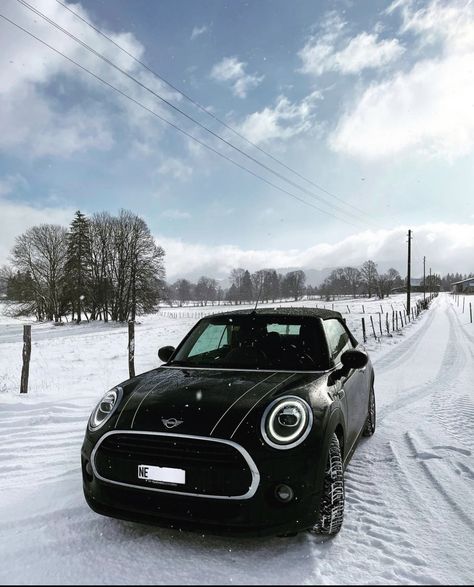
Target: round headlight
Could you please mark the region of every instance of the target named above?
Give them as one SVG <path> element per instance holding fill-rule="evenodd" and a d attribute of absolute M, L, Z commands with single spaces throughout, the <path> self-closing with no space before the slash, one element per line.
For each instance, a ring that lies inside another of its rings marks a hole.
<path fill-rule="evenodd" d="M 287 396 L 276 400 L 267 407 L 263 415 L 261 425 L 262 436 L 269 445 L 275 448 L 282 449 L 288 449 L 298 445 L 306 438 L 310 431 L 313 420 L 312 410 L 306 401 L 298 397 L 292 396 Z"/>
<path fill-rule="evenodd" d="M 92 413 L 89 422 L 89 428 L 94 431 L 101 427 L 110 417 L 115 410 L 121 399 L 123 391 L 121 387 L 116 387 L 105 394 Z"/>

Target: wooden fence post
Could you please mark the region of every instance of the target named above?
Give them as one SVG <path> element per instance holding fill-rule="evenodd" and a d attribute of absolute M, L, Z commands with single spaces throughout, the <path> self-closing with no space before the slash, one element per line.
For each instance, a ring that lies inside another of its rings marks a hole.
<path fill-rule="evenodd" d="M 135 377 L 135 368 L 134 364 L 135 348 L 135 321 L 128 321 L 128 355 L 129 377 L 131 378 Z"/>
<path fill-rule="evenodd" d="M 399 313 L 395 312 L 395 318 L 396 328 L 397 332 L 399 330 L 398 323 L 398 314 Z"/>
<path fill-rule="evenodd" d="M 29 368 L 31 353 L 31 325 L 24 325 L 23 332 L 23 348 L 22 357 L 23 363 L 22 368 L 20 389 L 20 393 L 28 393 Z"/>
<path fill-rule="evenodd" d="M 463 308 L 462 312 L 464 313 L 465 307 L 465 298 L 463 295 Z"/>
<path fill-rule="evenodd" d="M 383 336 L 382 327 L 382 321 L 381 317 L 382 315 L 383 314 L 379 313 L 379 326 L 380 334 L 381 338 Z"/>
<path fill-rule="evenodd" d="M 387 336 L 389 336 L 389 316 L 387 311 L 386 316 L 386 324 Z"/>
<path fill-rule="evenodd" d="M 403 320 L 403 316 L 401 310 L 399 311 L 400 319 L 400 325 L 402 329 L 404 326 Z"/>
<path fill-rule="evenodd" d="M 472 305 L 470 301 L 469 305 L 470 309 L 470 321 L 472 324 L 473 320 L 472 309 Z"/>
<path fill-rule="evenodd" d="M 348 314 L 349 313 L 351 313 L 349 305 L 347 305 Z"/>
<path fill-rule="evenodd" d="M 363 337 L 364 343 L 367 342 L 366 331 L 365 325 L 365 321 L 364 317 L 361 318 L 362 324 Z"/>
<path fill-rule="evenodd" d="M 371 325 L 373 333 L 374 339 L 377 340 L 377 337 L 375 331 L 373 319 L 372 313 L 370 316 Z"/>

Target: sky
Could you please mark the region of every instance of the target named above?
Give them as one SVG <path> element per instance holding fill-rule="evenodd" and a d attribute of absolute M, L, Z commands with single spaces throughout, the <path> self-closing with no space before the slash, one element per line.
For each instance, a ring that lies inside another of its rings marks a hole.
<path fill-rule="evenodd" d="M 225 278 L 234 266 L 254 270 L 266 267 L 315 269 L 358 264 L 371 257 L 383 270 L 391 266 L 406 274 L 406 230 L 413 229 L 413 275 L 421 275 L 423 255 L 435 273 L 474 271 L 474 3 L 465 0 L 448 2 L 399 0 L 394 2 L 285 0 L 235 1 L 211 0 L 98 0 L 75 3 L 60 0 L 2 0 L 0 13 L 47 43 L 48 47 L 0 17 L 0 264 L 7 262 L 15 237 L 32 225 L 46 222 L 68 225 L 76 209 L 86 213 L 130 209 L 144 218 L 165 253 L 168 280 L 203 275 Z M 69 36 L 27 8 L 26 2 L 68 32 Z M 93 73 L 96 78 L 52 50 L 51 46 Z M 115 44 L 77 18 L 70 9 L 92 24 Z M 72 39 L 71 34 L 94 50 L 95 54 Z"/>

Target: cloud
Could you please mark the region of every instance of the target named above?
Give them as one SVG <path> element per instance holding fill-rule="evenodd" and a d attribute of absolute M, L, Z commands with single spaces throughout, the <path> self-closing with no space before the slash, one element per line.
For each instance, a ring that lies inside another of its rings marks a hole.
<path fill-rule="evenodd" d="M 191 176 L 193 172 L 193 168 L 187 165 L 181 160 L 177 158 L 168 158 L 162 162 L 158 169 L 158 172 L 163 175 L 169 175 L 175 179 L 183 181 L 188 180 Z"/>
<path fill-rule="evenodd" d="M 383 268 L 392 266 L 399 270 L 403 276 L 406 272 L 406 236 L 408 227 L 401 226 L 390 230 L 368 231 L 354 234 L 336 243 L 321 243 L 305 249 L 243 249 L 233 245 L 209 246 L 187 243 L 180 240 L 159 236 L 155 239 L 166 250 L 166 265 L 168 278 L 171 282 L 180 277 L 189 277 L 194 279 L 200 275 L 207 275 L 218 278 L 225 278 L 234 267 L 243 267 L 253 271 L 263 268 L 286 268 L 319 269 L 349 265 L 357 266 L 371 258 Z M 411 227 L 416 238 L 412 252 L 412 275 L 419 275 L 422 270 L 423 254 L 427 259 L 428 267 L 432 267 L 433 273 L 462 272 L 473 271 L 474 245 L 474 224 L 457 224 L 435 223 Z"/>
<path fill-rule="evenodd" d="M 82 151 L 109 149 L 114 143 L 114 127 L 126 128 L 138 138 L 156 141 L 160 134 L 150 130 L 150 116 L 102 85 L 62 57 L 5 21 L 0 21 L 2 48 L 0 58 L 0 150 L 32 157 L 56 156 L 67 157 Z M 154 98 L 107 64 L 18 3 L 8 3 L 3 10 L 6 16 L 107 81 L 158 111 L 162 110 Z M 96 32 L 77 19 L 54 0 L 40 0 L 34 5 L 40 11 L 145 84 L 169 98 L 175 95 L 165 88 L 164 84 Z M 105 34 L 138 58 L 143 56 L 144 48 L 132 34 L 127 32 L 120 33 L 104 30 Z M 93 20 L 79 4 L 75 4 L 73 10 L 89 21 Z"/>
<path fill-rule="evenodd" d="M 314 112 L 316 105 L 322 98 L 321 92 L 315 91 L 303 99 L 299 102 L 292 103 L 284 96 L 279 96 L 274 107 L 266 107 L 262 110 L 251 114 L 240 124 L 240 131 L 246 138 L 255 143 L 262 143 L 267 142 L 273 139 L 281 139 L 285 140 L 312 129 L 314 125 Z"/>
<path fill-rule="evenodd" d="M 343 114 L 329 140 L 332 150 L 367 160 L 376 160 L 406 153 L 429 158 L 438 157 L 451 160 L 471 152 L 474 145 L 474 3 L 452 1 L 446 4 L 434 1 L 417 11 L 413 3 L 404 1 L 392 5 L 390 11 L 400 10 L 402 15 L 401 32 L 413 34 L 421 56 L 426 54 L 426 46 L 430 45 L 430 58 L 420 57 L 408 71 L 401 71 L 382 81 L 370 85 L 347 111 Z"/>
<path fill-rule="evenodd" d="M 405 49 L 397 39 L 380 39 L 377 32 L 370 33 L 362 32 L 351 39 L 344 34 L 345 23 L 334 13 L 330 13 L 322 24 L 320 32 L 317 36 L 313 36 L 298 53 L 302 63 L 301 72 L 318 76 L 329 71 L 334 71 L 344 74 L 356 74 L 365 69 L 378 69 L 396 60 L 404 53 Z"/>
<path fill-rule="evenodd" d="M 238 61 L 237 57 L 226 57 L 212 67 L 210 77 L 218 81 L 225 82 L 230 81 L 232 84 L 233 94 L 241 98 L 245 98 L 249 90 L 258 86 L 263 80 L 265 76 L 259 76 L 255 74 L 252 75 L 245 73 L 246 63 Z"/>
<path fill-rule="evenodd" d="M 73 209 L 44 206 L 35 206 L 30 203 L 19 203 L 3 197 L 0 201 L 0 215 L 2 228 L 0 232 L 0 265 L 7 262 L 16 237 L 32 226 L 44 223 L 68 226 L 72 220 L 75 210 Z"/>
<path fill-rule="evenodd" d="M 191 214 L 189 212 L 183 211 L 176 209 L 170 209 L 163 212 L 162 212 L 161 216 L 168 219 L 177 220 L 187 219 L 191 218 Z"/>
<path fill-rule="evenodd" d="M 199 36 L 206 33 L 209 29 L 210 28 L 206 25 L 201 26 L 203 27 L 199 27 L 195 26 L 192 31 L 190 39 L 193 40 Z"/>
<path fill-rule="evenodd" d="M 0 197 L 8 195 L 15 191 L 24 189 L 24 188 L 28 187 L 28 183 L 26 179 L 22 175 L 18 174 L 8 175 L 0 179 Z"/>

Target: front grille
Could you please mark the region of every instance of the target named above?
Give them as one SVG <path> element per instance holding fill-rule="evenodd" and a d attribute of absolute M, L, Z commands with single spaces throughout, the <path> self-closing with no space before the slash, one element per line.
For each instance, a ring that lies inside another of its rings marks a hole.
<path fill-rule="evenodd" d="M 94 457 L 94 466 L 99 477 L 110 482 L 136 486 L 149 489 L 205 496 L 228 497 L 247 496 L 251 487 L 255 482 L 255 478 L 246 459 L 235 446 L 213 439 L 207 440 L 196 437 L 173 435 L 114 432 L 105 436 L 96 449 Z M 184 469 L 186 473 L 186 483 L 182 485 L 173 485 L 166 483 L 152 482 L 138 478 L 138 469 L 140 465 L 154 466 Z"/>

